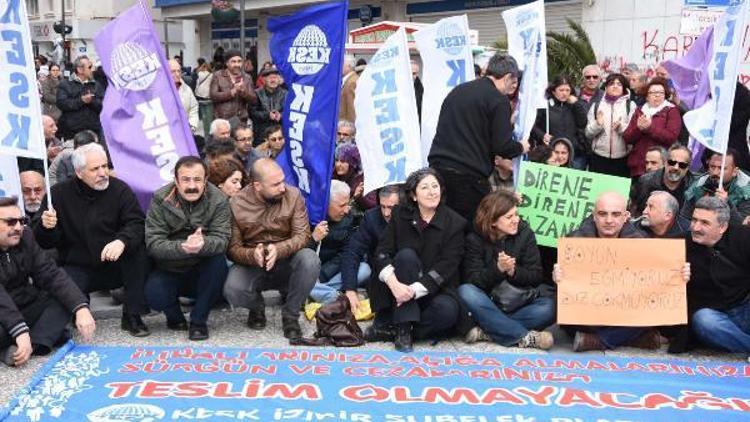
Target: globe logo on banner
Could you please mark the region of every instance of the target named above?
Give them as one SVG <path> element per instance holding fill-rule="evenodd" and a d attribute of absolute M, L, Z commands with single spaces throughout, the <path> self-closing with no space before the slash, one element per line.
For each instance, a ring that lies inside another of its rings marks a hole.
<path fill-rule="evenodd" d="M 454 23 L 445 23 L 436 29 L 437 36 L 435 40 L 437 49 L 443 50 L 450 55 L 457 55 L 461 54 L 467 42 L 466 36 L 458 25 Z"/>
<path fill-rule="evenodd" d="M 161 419 L 165 416 L 165 411 L 159 407 L 153 405 L 143 404 L 134 404 L 121 404 L 113 405 L 98 409 L 88 414 L 87 417 L 90 422 L 118 422 L 141 421 L 153 421 Z"/>
<path fill-rule="evenodd" d="M 329 47 L 325 33 L 316 25 L 306 25 L 296 36 L 289 50 L 288 60 L 295 72 L 299 75 L 313 75 L 320 71 L 329 62 L 331 50 Z"/>
<path fill-rule="evenodd" d="M 130 42 L 126 42 L 117 46 L 111 55 L 111 70 L 113 83 L 119 89 L 126 89 L 134 91 L 140 91 L 148 89 L 155 80 L 161 65 L 156 53 L 151 53 L 138 43 Z"/>

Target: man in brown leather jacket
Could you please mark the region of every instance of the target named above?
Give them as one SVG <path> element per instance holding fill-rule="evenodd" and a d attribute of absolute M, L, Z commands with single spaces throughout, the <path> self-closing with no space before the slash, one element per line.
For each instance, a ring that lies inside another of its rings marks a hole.
<path fill-rule="evenodd" d="M 213 76 L 210 88 L 210 98 L 213 102 L 214 110 L 214 117 L 228 120 L 236 116 L 242 123 L 246 123 L 248 118 L 248 106 L 255 104 L 257 99 L 254 89 L 252 80 L 250 76 L 242 72 L 242 65 L 243 61 L 240 52 L 236 50 L 230 50 L 225 54 L 226 68 L 215 72 Z"/>
<path fill-rule="evenodd" d="M 266 326 L 265 307 L 261 293 L 264 290 L 278 290 L 287 296 L 282 309 L 282 325 L 284 336 L 290 339 L 300 338 L 302 334 L 298 321 L 300 309 L 315 284 L 320 272 L 320 260 L 314 251 L 305 247 L 311 239 L 310 227 L 303 197 L 298 189 L 284 184 L 284 172 L 273 159 L 261 158 L 252 165 L 252 183 L 246 187 L 231 199 L 230 204 L 233 215 L 232 234 L 228 250 L 229 259 L 236 263 L 230 269 L 224 288 L 224 294 L 228 302 L 236 307 L 249 308 L 248 325 L 251 329 L 262 329 Z"/>

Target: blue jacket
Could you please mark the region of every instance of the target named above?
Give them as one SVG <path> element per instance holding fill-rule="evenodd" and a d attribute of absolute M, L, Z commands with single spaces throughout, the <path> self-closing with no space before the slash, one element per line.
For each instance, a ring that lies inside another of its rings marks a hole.
<path fill-rule="evenodd" d="M 359 263 L 363 261 L 367 261 L 373 256 L 378 243 L 380 234 L 384 231 L 387 224 L 378 206 L 365 212 L 358 229 L 350 238 L 346 248 L 344 248 L 341 259 L 342 291 L 352 290 L 356 290 L 357 286 L 357 276 Z"/>

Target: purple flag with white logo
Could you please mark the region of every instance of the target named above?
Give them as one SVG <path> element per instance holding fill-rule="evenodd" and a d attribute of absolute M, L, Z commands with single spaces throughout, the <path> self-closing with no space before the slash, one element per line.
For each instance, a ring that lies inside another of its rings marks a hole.
<path fill-rule="evenodd" d="M 187 155 L 197 155 L 197 151 L 185 112 L 182 106 L 158 37 L 152 23 L 151 15 L 140 0 L 137 4 L 122 13 L 102 29 L 95 38 L 94 43 L 110 83 L 104 99 L 101 120 L 112 161 L 118 178 L 128 183 L 135 193 L 142 208 L 147 210 L 153 191 L 174 179 L 173 171 L 178 158 Z"/>

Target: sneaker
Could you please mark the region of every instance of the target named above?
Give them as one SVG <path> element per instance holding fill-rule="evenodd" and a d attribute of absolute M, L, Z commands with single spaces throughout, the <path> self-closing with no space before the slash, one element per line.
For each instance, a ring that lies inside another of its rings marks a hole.
<path fill-rule="evenodd" d="M 653 329 L 650 329 L 638 337 L 631 341 L 626 344 L 629 346 L 643 349 L 652 350 L 659 349 L 661 346 L 661 337 L 657 331 Z"/>
<path fill-rule="evenodd" d="M 194 341 L 201 341 L 209 339 L 209 334 L 208 329 L 206 325 L 200 325 L 191 323 L 189 329 L 189 340 Z"/>
<path fill-rule="evenodd" d="M 18 348 L 16 345 L 12 345 L 5 349 L 2 353 L 2 362 L 6 365 L 10 367 L 11 367 L 15 366 L 15 360 L 14 355 Z"/>
<path fill-rule="evenodd" d="M 121 329 L 129 332 L 132 336 L 137 337 L 144 337 L 150 335 L 150 332 L 148 328 L 144 323 L 139 315 L 127 314 L 123 314 L 121 318 Z"/>
<path fill-rule="evenodd" d="M 382 327 L 377 327 L 373 324 L 365 329 L 364 333 L 364 337 L 367 342 L 390 342 L 394 340 L 396 333 L 393 327 L 388 326 Z"/>
<path fill-rule="evenodd" d="M 288 339 L 298 339 L 302 337 L 301 329 L 297 318 L 282 318 L 282 323 L 283 335 Z"/>
<path fill-rule="evenodd" d="M 250 328 L 254 330 L 263 330 L 266 326 L 267 322 L 265 314 L 265 305 L 256 309 L 250 309 L 248 314 L 247 325 Z"/>
<path fill-rule="evenodd" d="M 582 352 L 586 351 L 597 350 L 601 351 L 607 349 L 601 342 L 595 334 L 587 333 L 579 331 L 575 335 L 573 345 L 573 352 Z"/>
<path fill-rule="evenodd" d="M 525 348 L 535 348 L 543 350 L 547 350 L 551 348 L 554 344 L 554 339 L 551 333 L 544 331 L 530 331 L 518 342 L 518 347 Z"/>
<path fill-rule="evenodd" d="M 479 326 L 475 326 L 466 335 L 464 340 L 466 344 L 470 344 L 475 343 L 481 341 L 491 341 L 490 337 L 486 334 L 483 331 Z"/>

